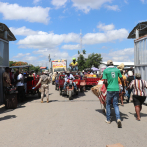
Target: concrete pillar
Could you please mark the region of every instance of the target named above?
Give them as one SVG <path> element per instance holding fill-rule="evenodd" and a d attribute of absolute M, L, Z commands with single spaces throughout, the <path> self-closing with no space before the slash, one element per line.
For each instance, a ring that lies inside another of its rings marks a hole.
<path fill-rule="evenodd" d="M 140 38 L 139 37 L 139 31 L 140 30 L 136 29 L 136 39 Z"/>
<path fill-rule="evenodd" d="M 7 37 L 8 33 L 6 30 L 4 33 L 4 37 L 7 41 Z"/>

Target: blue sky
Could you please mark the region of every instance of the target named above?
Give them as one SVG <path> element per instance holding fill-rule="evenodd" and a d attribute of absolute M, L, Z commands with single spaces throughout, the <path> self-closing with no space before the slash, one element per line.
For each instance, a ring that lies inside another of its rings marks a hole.
<path fill-rule="evenodd" d="M 48 55 L 50 54 L 52 60 L 57 59 L 67 59 L 69 63 L 73 57 L 78 57 L 77 53 L 80 48 L 80 30 L 82 30 L 82 46 L 87 52 L 86 56 L 91 53 L 98 53 L 102 54 L 103 61 L 111 60 L 121 62 L 134 60 L 134 46 L 133 39 L 127 39 L 129 32 L 141 21 L 147 21 L 146 13 L 147 14 L 147 0 L 78 0 L 27 0 L 23 1 L 17 0 L 0 0 L 0 22 L 5 23 L 16 37 L 18 41 L 10 42 L 10 60 L 17 61 L 24 61 L 36 65 L 40 65 L 44 66 L 48 65 Z"/>

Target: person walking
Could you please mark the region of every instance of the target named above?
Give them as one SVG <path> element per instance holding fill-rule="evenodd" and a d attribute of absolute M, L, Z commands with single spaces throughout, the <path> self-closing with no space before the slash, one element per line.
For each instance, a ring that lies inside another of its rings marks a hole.
<path fill-rule="evenodd" d="M 131 82 L 135 79 L 132 71 L 128 71 L 127 85 L 127 88 L 129 86 Z M 127 98 L 128 96 L 127 102 L 128 104 L 130 99 L 131 93 L 133 89 L 131 88 L 132 89 L 128 89 L 128 93 Z"/>
<path fill-rule="evenodd" d="M 116 117 L 118 128 L 121 128 L 122 126 L 118 104 L 119 96 L 119 90 L 118 77 L 119 77 L 122 83 L 123 87 L 123 93 L 124 91 L 124 82 L 121 74 L 119 69 L 115 68 L 113 64 L 113 61 L 112 60 L 108 60 L 107 63 L 108 68 L 103 71 L 103 78 L 105 86 L 107 90 L 106 107 L 106 114 L 107 120 L 104 121 L 109 124 L 111 123 L 110 120 L 110 112 L 111 114 L 110 109 L 111 102 L 113 99 L 113 106 L 115 110 Z"/>
<path fill-rule="evenodd" d="M 49 84 L 51 80 L 51 79 L 48 75 L 47 77 L 48 72 L 46 70 L 43 74 L 43 75 L 40 76 L 40 79 L 36 86 L 32 88 L 34 89 L 40 85 L 41 83 L 41 103 L 43 103 L 44 93 L 46 94 L 47 99 L 47 103 L 49 103 Z"/>
<path fill-rule="evenodd" d="M 135 107 L 136 115 L 136 120 L 140 121 L 140 113 L 142 109 L 142 104 L 143 104 L 145 100 L 147 95 L 146 95 L 145 91 L 145 87 L 147 90 L 147 83 L 146 81 L 141 79 L 141 75 L 140 73 L 136 73 L 135 76 L 136 79 L 132 81 L 129 85 L 127 89 L 133 89 L 133 102 Z"/>
<path fill-rule="evenodd" d="M 124 106 L 123 102 L 124 100 L 124 93 L 122 91 L 123 88 L 122 83 L 119 77 L 118 76 L 118 81 L 121 88 L 121 92 L 120 96 L 121 100 L 121 105 Z M 121 69 L 121 74 L 124 82 L 125 90 L 126 88 L 127 79 L 125 75 L 123 75 L 123 71 Z"/>
<path fill-rule="evenodd" d="M 25 97 L 25 92 L 23 80 L 23 76 L 20 71 L 17 70 L 16 72 L 17 76 L 17 81 L 16 79 L 17 84 L 16 85 L 18 92 L 18 101 L 21 100 L 19 101 L 23 102 Z"/>

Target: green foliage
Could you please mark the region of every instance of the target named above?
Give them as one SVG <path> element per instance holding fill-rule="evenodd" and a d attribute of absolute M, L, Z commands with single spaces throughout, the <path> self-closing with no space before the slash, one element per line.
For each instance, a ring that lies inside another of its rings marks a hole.
<path fill-rule="evenodd" d="M 88 58 L 86 58 L 82 55 L 86 54 L 86 50 L 85 49 L 81 52 L 83 52 L 83 54 L 79 54 L 81 53 L 78 51 L 79 56 L 77 62 L 78 60 L 78 67 L 80 71 L 81 71 L 87 68 L 92 68 L 92 66 L 96 67 L 97 69 L 102 61 L 102 59 L 101 54 L 95 53 L 97 54 L 93 53 L 89 55 L 88 54 Z"/>
<path fill-rule="evenodd" d="M 84 48 L 83 53 L 84 54 L 86 54 L 86 50 Z"/>
<path fill-rule="evenodd" d="M 28 63 L 27 62 L 23 62 L 19 61 L 20 62 L 9 61 L 9 66 L 12 67 L 10 66 L 15 66 L 28 65 Z M 36 73 L 40 72 L 40 66 L 36 66 L 30 65 L 32 67 L 29 67 L 29 72 L 31 72 L 33 69 Z M 28 70 L 28 68 L 24 69 L 20 69 L 20 71 L 23 70 L 23 71 Z"/>
<path fill-rule="evenodd" d="M 78 68 L 81 72 L 84 68 L 85 70 L 85 59 L 83 55 L 81 54 L 80 54 L 77 60 L 78 62 Z"/>
<path fill-rule="evenodd" d="M 102 61 L 102 59 L 101 54 L 99 54 L 95 53 L 97 54 L 93 53 L 89 55 L 88 56 L 88 57 L 86 61 L 86 66 L 87 68 L 91 68 L 92 66 L 92 65 L 97 68 L 98 68 L 100 64 Z"/>
<path fill-rule="evenodd" d="M 28 65 L 28 63 L 26 62 L 20 62 L 22 61 L 15 62 L 13 61 L 9 61 L 9 66 L 12 67 L 10 66 L 15 66 Z"/>

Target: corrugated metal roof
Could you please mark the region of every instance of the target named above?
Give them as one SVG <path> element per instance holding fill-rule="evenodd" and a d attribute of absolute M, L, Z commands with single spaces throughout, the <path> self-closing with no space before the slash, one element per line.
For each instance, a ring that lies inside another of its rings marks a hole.
<path fill-rule="evenodd" d="M 139 31 L 139 37 L 143 36 L 147 34 L 147 21 L 143 22 L 141 22 L 136 25 L 130 33 L 128 37 L 128 39 L 132 39 L 136 38 L 136 29 L 140 30 Z"/>
<path fill-rule="evenodd" d="M 5 39 L 3 40 L 7 40 L 4 38 L 4 32 L 7 31 L 8 33 L 7 37 L 8 41 L 15 41 L 16 39 L 14 35 L 6 25 L 2 23 L 0 23 L 0 38 Z"/>
<path fill-rule="evenodd" d="M 121 64 L 122 63 L 126 66 L 134 66 L 134 62 L 113 62 L 114 65 L 117 66 Z M 101 63 L 106 65 L 107 63 L 108 62 L 103 62 Z"/>

